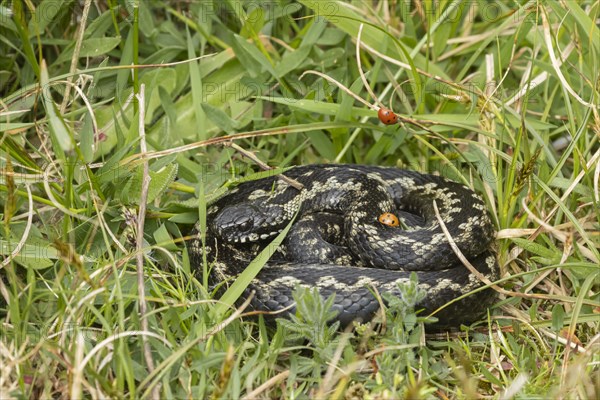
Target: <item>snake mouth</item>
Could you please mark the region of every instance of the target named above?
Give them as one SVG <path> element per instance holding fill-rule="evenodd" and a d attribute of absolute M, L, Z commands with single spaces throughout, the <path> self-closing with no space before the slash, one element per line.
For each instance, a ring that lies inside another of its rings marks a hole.
<path fill-rule="evenodd" d="M 243 244 L 248 243 L 257 242 L 267 240 L 276 236 L 282 231 L 280 229 L 279 231 L 275 231 L 268 233 L 263 233 L 261 234 L 257 233 L 253 233 L 246 235 L 238 235 L 231 238 L 230 242 Z"/>

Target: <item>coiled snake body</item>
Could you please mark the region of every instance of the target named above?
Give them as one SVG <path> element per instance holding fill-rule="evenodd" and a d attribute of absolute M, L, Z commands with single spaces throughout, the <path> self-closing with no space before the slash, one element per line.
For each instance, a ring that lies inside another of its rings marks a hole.
<path fill-rule="evenodd" d="M 299 190 L 275 176 L 242 183 L 217 200 L 208 209 L 204 247 L 197 232 L 191 248 L 192 264 L 202 270 L 204 251 L 210 268 L 210 282 L 214 285 L 233 279 L 295 218 L 294 222 L 283 243 L 246 290 L 245 297 L 254 289 L 255 295 L 251 304 L 256 310 L 277 311 L 293 303 L 292 292 L 297 285 L 316 286 L 324 298 L 335 293 L 334 309 L 338 311 L 337 318 L 344 326 L 353 320 L 369 320 L 380 306 L 372 291 L 398 293 L 398 283 L 408 281 L 411 271 L 417 272 L 420 287 L 426 290 L 428 296 L 417 306 L 431 312 L 449 301 L 483 285 L 480 279 L 469 272 L 453 251 L 435 213 L 434 200 L 440 216 L 456 245 L 475 268 L 488 279 L 495 280 L 498 275 L 497 261 L 491 247 L 495 232 L 481 198 L 467 187 L 438 176 L 387 167 L 352 165 L 310 165 L 288 169 L 284 175 L 301 183 L 304 189 Z M 440 325 L 455 325 L 472 321 L 479 317 L 494 297 L 487 289 L 471 295 L 437 313 Z M 377 220 L 380 215 L 388 212 L 397 215 L 404 227 L 388 227 Z"/>

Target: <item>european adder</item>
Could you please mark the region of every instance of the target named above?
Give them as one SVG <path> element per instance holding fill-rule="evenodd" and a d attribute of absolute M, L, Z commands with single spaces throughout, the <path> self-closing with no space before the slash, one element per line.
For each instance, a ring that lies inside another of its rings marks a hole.
<path fill-rule="evenodd" d="M 492 244 L 496 234 L 482 199 L 468 187 L 441 177 L 388 167 L 353 165 L 309 165 L 289 169 L 284 174 L 305 186 L 301 191 L 275 176 L 241 183 L 216 201 L 207 209 L 207 225 L 204 247 L 200 239 L 197 225 L 191 249 L 192 263 L 201 272 L 204 248 L 209 265 L 211 285 L 225 287 L 295 218 L 294 222 L 284 242 L 245 291 L 244 296 L 255 290 L 251 306 L 256 310 L 277 311 L 293 303 L 292 293 L 297 285 L 316 286 L 324 298 L 335 293 L 334 309 L 338 311 L 337 318 L 343 326 L 354 320 L 369 321 L 380 306 L 372 291 L 398 293 L 397 282 L 407 282 L 412 270 L 417 273 L 420 287 L 427 291 L 427 297 L 417 306 L 430 312 L 450 301 L 483 285 L 461 262 L 452 250 L 435 214 L 433 205 L 435 201 L 444 224 L 460 250 L 479 272 L 492 281 L 498 278 L 498 268 Z M 493 299 L 491 289 L 471 295 L 437 313 L 440 325 L 449 326 L 470 322 L 479 318 Z M 393 213 L 400 219 L 402 227 L 385 226 L 377 219 L 384 213 Z"/>

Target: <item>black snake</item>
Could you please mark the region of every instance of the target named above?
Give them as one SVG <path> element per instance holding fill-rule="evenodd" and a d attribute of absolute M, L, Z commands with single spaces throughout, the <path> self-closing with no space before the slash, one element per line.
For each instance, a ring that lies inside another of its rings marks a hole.
<path fill-rule="evenodd" d="M 291 168 L 284 174 L 303 185 L 301 191 L 275 176 L 241 183 L 208 207 L 205 243 L 201 242 L 197 225 L 191 249 L 192 265 L 202 271 L 203 254 L 209 263 L 211 286 L 230 282 L 295 218 L 294 222 L 283 243 L 245 291 L 245 297 L 254 289 L 255 295 L 251 304 L 254 309 L 268 311 L 279 310 L 293 303 L 292 292 L 297 285 L 317 287 L 324 298 L 335 293 L 334 309 L 338 311 L 337 318 L 344 326 L 354 320 L 369 320 L 380 306 L 372 291 L 398 293 L 397 283 L 408 281 L 411 271 L 416 271 L 420 287 L 427 291 L 427 297 L 417 306 L 429 313 L 451 300 L 483 285 L 480 279 L 469 272 L 452 250 L 435 214 L 434 200 L 445 226 L 458 247 L 475 268 L 489 280 L 498 279 L 498 267 L 492 247 L 495 231 L 482 199 L 469 188 L 441 177 L 388 167 L 352 165 L 311 165 Z M 481 316 L 493 298 L 491 291 L 485 290 L 471 295 L 437 313 L 440 325 L 455 325 L 472 321 Z M 378 219 L 384 212 L 397 215 L 403 227 L 384 226 Z"/>

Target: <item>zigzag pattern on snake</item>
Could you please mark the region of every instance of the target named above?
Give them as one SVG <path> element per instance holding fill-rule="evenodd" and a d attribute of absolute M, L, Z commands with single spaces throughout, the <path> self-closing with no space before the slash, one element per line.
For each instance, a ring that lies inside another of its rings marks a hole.
<path fill-rule="evenodd" d="M 496 233 L 480 196 L 467 187 L 438 176 L 387 167 L 355 165 L 310 165 L 290 168 L 284 175 L 301 183 L 304 189 L 298 190 L 276 176 L 241 183 L 216 201 L 207 210 L 206 239 L 203 247 L 197 228 L 191 248 L 192 264 L 201 272 L 204 252 L 209 264 L 211 285 L 227 285 L 295 218 L 294 222 L 284 242 L 246 290 L 244 296 L 255 290 L 251 306 L 256 310 L 277 311 L 293 303 L 292 293 L 297 285 L 317 287 L 324 298 L 335 293 L 334 309 L 338 311 L 337 319 L 343 326 L 354 320 L 369 321 L 380 306 L 372 291 L 398 293 L 397 283 L 408 281 L 412 270 L 417 273 L 420 285 L 428 294 L 418 307 L 430 312 L 450 301 L 483 285 L 461 262 L 451 248 L 434 212 L 433 201 L 437 206 L 442 220 L 459 249 L 479 272 L 492 281 L 498 278 L 498 267 L 492 245 Z M 490 289 L 469 296 L 436 314 L 440 325 L 452 326 L 478 319 L 494 298 Z M 378 217 L 386 211 L 398 215 L 403 227 L 390 227 L 379 222 Z"/>

